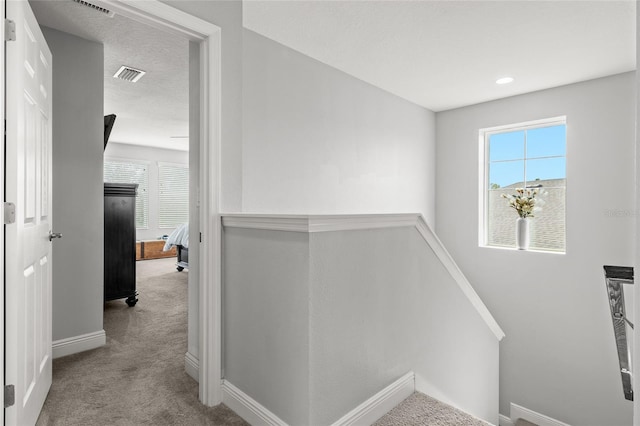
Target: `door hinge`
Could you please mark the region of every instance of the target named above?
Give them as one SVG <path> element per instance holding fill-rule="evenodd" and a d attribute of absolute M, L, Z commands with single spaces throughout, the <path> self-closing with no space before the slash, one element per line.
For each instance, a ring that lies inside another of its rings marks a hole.
<path fill-rule="evenodd" d="M 200 243 L 202 243 L 202 234 L 200 231 L 199 236 Z"/>
<path fill-rule="evenodd" d="M 10 202 L 4 202 L 4 224 L 11 224 L 15 223 L 15 217 L 16 213 L 15 204 Z"/>
<path fill-rule="evenodd" d="M 15 389 L 14 385 L 6 385 L 4 389 L 4 408 L 12 407 L 15 403 Z"/>
<path fill-rule="evenodd" d="M 5 41 L 15 41 L 16 39 L 16 25 L 14 21 L 7 19 L 5 19 Z"/>

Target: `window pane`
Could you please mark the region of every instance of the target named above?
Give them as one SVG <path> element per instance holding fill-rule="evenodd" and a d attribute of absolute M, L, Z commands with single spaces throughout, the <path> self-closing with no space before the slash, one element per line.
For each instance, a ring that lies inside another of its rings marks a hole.
<path fill-rule="evenodd" d="M 491 245 L 511 247 L 515 246 L 515 224 L 518 216 L 514 209 L 510 208 L 507 201 L 501 197 L 501 193 L 511 193 L 514 191 L 507 191 L 501 189 L 497 190 L 492 190 L 488 191 L 488 228 L 487 243 Z"/>
<path fill-rule="evenodd" d="M 188 223 L 189 217 L 189 169 L 183 166 L 159 165 L 159 228 L 173 228 L 184 223 Z"/>
<path fill-rule="evenodd" d="M 557 158 L 552 158 L 532 160 L 527 160 L 526 165 L 526 171 L 527 185 L 535 184 L 536 181 L 540 181 L 545 186 L 565 186 L 564 181 L 566 177 L 566 166 L 565 157 L 561 157 Z M 550 181 L 562 180 L 561 184 Z"/>
<path fill-rule="evenodd" d="M 565 205 L 566 189 L 562 187 L 560 188 L 545 188 L 544 193 L 541 197 L 544 203 L 541 205 L 539 210 L 534 213 L 534 217 L 529 219 L 530 237 L 530 248 L 558 251 L 565 251 Z"/>
<path fill-rule="evenodd" d="M 566 125 L 559 125 L 557 126 L 546 127 L 533 129 L 527 131 L 527 158 L 555 156 L 565 156 L 566 152 Z"/>
<path fill-rule="evenodd" d="M 514 132 L 510 132 L 494 134 L 489 137 L 489 157 L 490 161 L 510 160 L 519 159 L 524 159 L 524 131 L 518 131 Z"/>
<path fill-rule="evenodd" d="M 114 161 L 104 161 L 104 182 L 119 183 L 134 183 L 138 184 L 137 195 L 135 204 L 136 214 L 136 228 L 148 228 L 148 212 L 149 208 L 148 191 L 149 184 L 148 181 L 148 169 L 145 164 L 128 162 Z"/>
<path fill-rule="evenodd" d="M 564 252 L 566 235 L 565 229 L 566 181 L 566 125 L 549 124 L 544 127 L 527 129 L 525 124 L 520 129 L 501 133 L 489 134 L 486 138 L 488 158 L 484 160 L 488 183 L 484 197 L 485 216 L 484 243 L 490 246 L 498 246 L 515 249 L 515 231 L 518 214 L 509 204 L 509 199 L 502 198 L 502 194 L 515 195 L 515 189 L 525 186 L 541 188 L 544 192 L 536 197 L 540 202 L 536 204 L 534 215 L 528 219 L 530 232 L 530 249 Z"/>
<path fill-rule="evenodd" d="M 530 249 L 565 251 L 565 200 L 566 192 L 565 188 L 545 188 L 545 194 L 541 196 L 544 204 L 534 213 L 534 217 L 529 218 L 530 244 Z M 515 247 L 515 224 L 518 216 L 514 209 L 510 208 L 507 201 L 500 194 L 507 192 L 502 190 L 489 190 L 488 195 L 488 223 L 487 244 L 494 246 Z"/>
<path fill-rule="evenodd" d="M 521 187 L 524 179 L 524 161 L 521 160 L 517 161 L 512 161 L 489 163 L 489 189 L 496 188 L 502 188 L 513 185 Z"/>

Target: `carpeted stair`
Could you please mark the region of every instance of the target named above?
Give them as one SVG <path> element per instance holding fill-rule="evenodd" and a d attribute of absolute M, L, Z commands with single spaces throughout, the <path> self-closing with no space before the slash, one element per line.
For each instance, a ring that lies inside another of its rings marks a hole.
<path fill-rule="evenodd" d="M 419 392 L 414 393 L 376 422 L 373 426 L 416 426 L 420 425 L 431 426 L 488 426 L 489 424 L 446 404 Z"/>
<path fill-rule="evenodd" d="M 515 426 L 539 426 L 535 424 L 520 418 L 516 421 Z"/>
<path fill-rule="evenodd" d="M 474 417 L 449 405 L 428 396 L 419 392 L 415 392 L 393 409 L 377 421 L 373 426 L 489 426 L 490 424 Z M 522 419 L 518 419 L 514 426 L 538 426 L 534 424 Z"/>

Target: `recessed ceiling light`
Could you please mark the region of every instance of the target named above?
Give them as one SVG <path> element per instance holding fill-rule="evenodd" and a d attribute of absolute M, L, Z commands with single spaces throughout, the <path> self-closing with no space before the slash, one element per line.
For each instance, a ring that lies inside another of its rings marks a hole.
<path fill-rule="evenodd" d="M 497 81 L 496 79 L 496 84 L 504 85 L 502 84 L 508 84 L 514 81 L 514 78 L 510 77 L 505 77 L 501 78 L 500 77 Z"/>

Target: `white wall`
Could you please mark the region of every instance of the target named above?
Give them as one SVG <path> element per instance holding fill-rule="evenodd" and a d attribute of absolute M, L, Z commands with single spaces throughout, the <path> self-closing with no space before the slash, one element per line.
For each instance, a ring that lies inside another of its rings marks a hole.
<path fill-rule="evenodd" d="M 53 231 L 62 233 L 63 238 L 53 243 L 53 341 L 101 331 L 103 327 L 103 190 L 102 176 L 103 156 L 103 46 L 62 32 L 43 27 L 43 33 L 53 54 L 53 149 L 52 153 L 53 169 Z"/>
<path fill-rule="evenodd" d="M 287 423 L 293 425 L 330 425 L 409 371 L 415 371 L 417 389 L 495 424 L 498 420 L 498 340 L 414 226 L 384 229 L 308 233 L 224 228 L 224 377 Z"/>
<path fill-rule="evenodd" d="M 242 0 L 212 1 L 190 0 L 159 0 L 164 3 L 216 25 L 222 29 L 221 46 L 222 54 L 221 77 L 222 90 L 221 125 L 221 154 L 222 162 L 220 174 L 221 178 L 221 188 L 220 201 L 222 211 L 242 211 L 242 67 Z"/>
<path fill-rule="evenodd" d="M 199 359 L 199 295 L 199 244 L 194 243 L 200 240 L 199 180 L 200 172 L 200 140 L 200 100 L 199 96 L 200 90 L 199 72 L 200 72 L 199 44 L 195 42 L 189 42 L 189 132 L 190 136 L 189 143 L 189 177 L 190 181 L 189 220 L 189 239 L 190 243 L 189 252 L 188 303 L 188 348 L 187 352 L 192 358 Z"/>
<path fill-rule="evenodd" d="M 158 163 L 168 163 L 189 166 L 189 153 L 185 151 L 172 150 L 127 144 L 117 143 L 117 141 L 109 141 L 104 152 L 104 160 L 132 160 L 142 162 L 148 164 L 148 181 L 149 185 L 148 198 L 149 196 L 148 228 L 144 229 L 140 228 L 136 230 L 136 240 L 154 240 L 158 239 L 164 235 L 168 235 L 176 228 L 159 228 L 159 178 Z"/>
<path fill-rule="evenodd" d="M 303 233 L 237 229 L 225 229 L 224 236 L 223 346 L 225 378 L 290 425 L 308 425 L 310 400 L 309 391 L 309 235 Z"/>
<path fill-rule="evenodd" d="M 389 229 L 312 233 L 310 237 L 310 373 L 311 425 L 329 425 L 410 370 L 416 373 L 416 389 L 493 424 L 497 424 L 499 353 L 498 340 L 432 250 L 413 227 Z"/>
<path fill-rule="evenodd" d="M 243 210 L 249 212 L 274 213 L 357 213 L 412 212 L 423 213 L 430 224 L 434 221 L 435 171 L 434 113 L 397 97 L 248 30 L 244 30 L 243 99 Z"/>
<path fill-rule="evenodd" d="M 500 412 L 508 416 L 510 401 L 573 425 L 627 425 L 631 423 L 633 403 L 624 400 L 610 314 L 605 291 L 602 265 L 633 265 L 635 218 L 634 158 L 635 80 L 633 72 L 444 112 L 437 114 L 437 232 L 450 252 L 506 333 L 500 349 Z M 557 116 L 567 115 L 567 243 L 565 255 L 478 247 L 478 129 Z M 608 209 L 627 212 L 619 217 L 607 216 Z"/>

